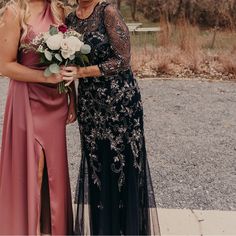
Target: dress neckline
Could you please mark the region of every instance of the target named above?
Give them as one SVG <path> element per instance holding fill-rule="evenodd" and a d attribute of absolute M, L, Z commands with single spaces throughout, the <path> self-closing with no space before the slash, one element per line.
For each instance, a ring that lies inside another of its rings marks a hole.
<path fill-rule="evenodd" d="M 42 17 L 43 19 L 44 17 L 47 13 L 48 9 L 50 6 L 50 2 L 47 0 L 45 2 L 45 3 L 44 7 L 41 12 L 39 12 L 35 18 L 36 19 L 34 19 L 29 22 L 29 26 L 30 24 L 31 26 L 38 23 L 38 22 L 42 21 Z"/>
<path fill-rule="evenodd" d="M 90 15 L 84 18 L 80 18 L 78 15 L 77 10 L 78 12 L 78 8 L 76 9 L 75 14 L 78 20 L 84 21 L 82 20 L 87 20 L 93 16 L 95 12 L 98 7 L 99 6 L 103 3 L 107 1 L 103 0 L 99 0 L 101 1 L 98 1 L 94 7 L 94 8 Z"/>

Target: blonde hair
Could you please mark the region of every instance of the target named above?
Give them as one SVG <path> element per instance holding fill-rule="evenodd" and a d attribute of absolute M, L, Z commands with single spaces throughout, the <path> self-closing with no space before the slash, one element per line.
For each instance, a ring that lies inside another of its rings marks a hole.
<path fill-rule="evenodd" d="M 20 19 L 20 24 L 22 31 L 21 37 L 21 41 L 24 39 L 27 34 L 28 30 L 28 21 L 30 16 L 30 12 L 29 5 L 30 0 L 10 0 L 5 5 L 5 6 L 0 9 L 0 22 L 1 26 L 3 24 L 3 20 L 4 14 L 6 10 L 9 6 L 13 8 Z M 54 22 L 57 24 L 60 24 L 64 22 L 65 17 L 70 10 L 70 8 L 69 7 L 64 5 L 62 1 L 56 0 L 47 0 L 51 5 L 51 11 L 54 18 Z"/>

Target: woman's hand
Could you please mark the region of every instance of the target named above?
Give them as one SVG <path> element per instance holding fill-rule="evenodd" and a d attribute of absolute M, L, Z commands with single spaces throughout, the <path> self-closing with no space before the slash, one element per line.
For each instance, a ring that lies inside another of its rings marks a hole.
<path fill-rule="evenodd" d="M 69 86 L 74 80 L 82 78 L 93 77 L 98 77 L 102 75 L 100 70 L 98 66 L 97 65 L 93 65 L 93 66 L 82 67 L 78 67 L 74 66 L 64 67 L 62 68 L 61 72 L 60 72 L 63 78 L 67 83 L 66 82 L 66 86 Z"/>
<path fill-rule="evenodd" d="M 76 107 L 75 108 L 75 103 L 71 101 L 68 108 L 68 114 L 66 122 L 66 124 L 70 124 L 75 122 L 77 118 Z"/>
<path fill-rule="evenodd" d="M 44 81 L 43 81 L 44 83 L 57 84 L 63 81 L 63 78 L 61 74 L 60 73 L 58 74 L 52 74 L 52 75 L 48 77 L 44 77 Z"/>
<path fill-rule="evenodd" d="M 73 66 L 71 66 L 67 67 L 63 67 L 60 73 L 63 79 L 63 80 L 67 81 L 66 86 L 68 86 L 75 80 L 79 78 L 80 78 L 79 72 L 79 70 L 80 72 L 79 67 Z"/>

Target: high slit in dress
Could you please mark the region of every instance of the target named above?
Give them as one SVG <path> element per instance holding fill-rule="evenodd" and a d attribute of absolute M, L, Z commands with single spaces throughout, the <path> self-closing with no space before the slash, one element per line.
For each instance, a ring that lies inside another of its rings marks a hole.
<path fill-rule="evenodd" d="M 42 233 L 56 235 L 67 235 L 73 233 L 73 226 L 71 196 L 69 178 L 66 145 L 66 121 L 68 108 L 66 95 L 59 95 L 56 88 L 36 83 L 27 83 L 10 80 L 9 88 L 4 120 L 0 162 L 0 234 L 9 235 L 25 235 L 27 234 L 34 235 Z M 49 27 L 53 22 L 53 18 L 51 12 L 50 4 L 48 1 L 45 8 L 36 21 L 32 23 L 24 42 L 29 42 L 39 33 L 48 31 Z M 40 65 L 38 55 L 31 51 L 26 52 L 19 49 L 18 59 L 19 63 L 34 69 L 43 69 Z"/>

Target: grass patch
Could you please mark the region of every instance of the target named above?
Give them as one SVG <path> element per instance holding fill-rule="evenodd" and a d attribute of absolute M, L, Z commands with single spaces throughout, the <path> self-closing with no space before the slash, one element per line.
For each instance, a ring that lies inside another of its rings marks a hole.
<path fill-rule="evenodd" d="M 170 25 L 169 23 L 161 22 L 162 32 L 152 35 L 135 35 L 131 36 L 132 42 L 132 63 L 135 73 L 140 77 L 172 76 L 179 77 L 198 77 L 210 79 L 224 79 L 222 80 L 236 79 L 236 32 L 230 31 L 217 31 L 201 29 L 191 25 L 186 22 L 182 22 L 176 25 Z"/>
<path fill-rule="evenodd" d="M 142 13 L 138 12 L 137 13 L 138 22 L 143 23 L 142 27 L 161 27 L 162 32 L 154 33 L 131 33 L 132 55 L 132 65 L 135 73 L 140 77 L 172 76 L 177 77 L 198 77 L 210 79 L 218 79 L 223 80 L 236 79 L 236 32 L 231 30 L 219 30 L 215 28 L 208 29 L 190 25 L 187 21 L 183 20 L 174 25 L 166 21 L 165 18 L 161 18 L 160 23 L 155 23 L 151 22 L 144 17 Z M 121 6 L 121 10 L 126 22 L 133 22 L 131 15 L 130 7 L 124 3 Z"/>

